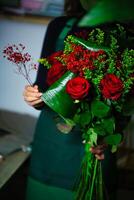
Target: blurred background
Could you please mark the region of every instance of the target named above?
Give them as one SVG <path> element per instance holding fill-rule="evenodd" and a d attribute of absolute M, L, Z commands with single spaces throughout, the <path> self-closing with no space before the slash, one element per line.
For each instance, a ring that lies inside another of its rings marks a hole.
<path fill-rule="evenodd" d="M 1 6 L 3 10 L 12 12 L 16 13 L 25 14 L 31 14 L 43 16 L 58 16 L 63 14 L 64 10 L 64 0 L 30 0 L 11 0 L 13 1 L 7 0 L 1 0 L 0 3 Z"/>
<path fill-rule="evenodd" d="M 30 157 L 29 148 L 32 142 L 35 125 L 40 111 L 34 109 L 30 107 L 24 102 L 22 93 L 27 82 L 24 78 L 14 72 L 14 65 L 3 58 L 2 52 L 5 46 L 9 44 L 17 44 L 21 43 L 25 46 L 28 53 L 32 55 L 34 61 L 36 62 L 40 56 L 43 41 L 48 23 L 55 17 L 60 16 L 64 14 L 64 0 L 0 0 L 0 73 L 0 144 L 0 199 L 2 200 L 12 196 L 16 200 L 23 200 L 26 183 L 26 179 L 28 171 L 29 157 Z M 125 131 L 124 130 L 125 138 L 123 143 L 119 148 L 117 161 L 118 171 L 118 200 L 134 200 L 134 116 Z M 31 77 L 33 83 L 36 77 L 36 72 L 32 72 Z M 23 150 L 22 154 L 18 151 Z"/>

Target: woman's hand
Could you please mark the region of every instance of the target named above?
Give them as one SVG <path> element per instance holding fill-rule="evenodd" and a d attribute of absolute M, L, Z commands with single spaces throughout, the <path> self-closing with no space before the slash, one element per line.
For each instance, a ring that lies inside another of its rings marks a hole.
<path fill-rule="evenodd" d="M 37 107 L 42 104 L 43 104 L 43 102 L 41 98 L 42 94 L 43 93 L 39 92 L 38 87 L 37 85 L 33 86 L 27 85 L 27 87 L 26 85 L 23 93 L 24 99 L 28 105 L 35 107 Z"/>
<path fill-rule="evenodd" d="M 98 160 L 103 160 L 104 158 L 104 150 L 106 149 L 107 145 L 105 144 L 101 144 L 103 145 L 98 145 L 95 147 L 91 147 L 90 150 L 95 156 Z"/>

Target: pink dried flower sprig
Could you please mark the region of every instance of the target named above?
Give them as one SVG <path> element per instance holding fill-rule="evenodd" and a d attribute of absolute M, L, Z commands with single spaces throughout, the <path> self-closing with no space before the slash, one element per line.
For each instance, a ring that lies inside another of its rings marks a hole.
<path fill-rule="evenodd" d="M 28 82 L 31 86 L 32 84 L 32 82 L 30 78 L 30 71 L 33 70 L 37 70 L 37 66 L 34 62 L 33 64 L 31 56 L 29 53 L 22 52 L 25 50 L 25 46 L 21 44 L 18 44 L 18 46 L 14 44 L 12 45 L 8 45 L 3 51 L 3 56 L 13 63 L 16 64 L 17 68 L 16 72 L 24 76 L 24 77 Z"/>

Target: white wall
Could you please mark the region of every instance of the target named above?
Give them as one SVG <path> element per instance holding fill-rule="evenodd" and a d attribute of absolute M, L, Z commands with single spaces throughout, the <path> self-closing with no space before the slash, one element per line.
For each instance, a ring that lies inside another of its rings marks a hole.
<path fill-rule="evenodd" d="M 25 103 L 23 99 L 22 93 L 24 88 L 27 83 L 25 79 L 20 75 L 18 75 L 14 73 L 15 65 L 12 64 L 5 59 L 2 54 L 3 48 L 9 44 L 17 44 L 21 43 L 25 45 L 26 47 L 27 52 L 31 54 L 35 61 L 40 57 L 40 54 L 42 46 L 43 39 L 46 31 L 46 26 L 42 24 L 33 24 L 16 21 L 1 19 L 0 22 L 0 109 L 3 109 L 17 112 L 25 114 L 29 114 L 37 117 L 39 113 L 40 112 L 32 108 Z M 31 72 L 32 78 L 33 83 L 34 81 L 36 76 L 36 72 Z"/>

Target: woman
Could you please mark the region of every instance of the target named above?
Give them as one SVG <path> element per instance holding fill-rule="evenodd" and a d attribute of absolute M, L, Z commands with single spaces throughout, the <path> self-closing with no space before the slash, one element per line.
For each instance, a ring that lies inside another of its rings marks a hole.
<path fill-rule="evenodd" d="M 80 169 L 80 166 L 83 155 L 83 148 L 80 131 L 75 129 L 68 134 L 62 133 L 56 125 L 57 123 L 61 122 L 59 118 L 57 118 L 57 114 L 45 105 L 41 98 L 42 93 L 39 91 L 43 92 L 47 90 L 47 86 L 45 82 L 46 76 L 46 69 L 40 64 L 37 76 L 34 86 L 26 86 L 23 93 L 25 101 L 31 106 L 37 109 L 41 109 L 41 113 L 37 123 L 32 149 L 31 161 L 29 175 L 27 191 L 27 200 L 48 200 L 60 199 L 69 200 L 73 200 L 73 194 L 72 192 L 75 181 Z M 77 24 L 80 18 L 85 12 L 85 11 L 78 0 L 67 0 L 65 3 L 65 8 L 66 16 L 60 17 L 53 20 L 48 26 L 47 32 L 45 38 L 42 51 L 41 57 L 46 57 L 50 55 L 54 52 L 63 48 L 64 43 L 63 42 L 67 34 L 71 34 L 76 32 L 80 30 Z M 115 164 L 115 156 L 111 155 L 110 157 L 105 154 L 105 161 L 106 163 L 104 172 L 106 172 L 114 170 Z M 93 147 L 88 151 L 92 151 L 99 160 L 104 160 L 104 145 L 102 145 L 95 148 Z M 112 184 L 109 173 L 109 181 L 105 184 L 111 186 L 108 186 L 109 193 L 112 192 L 113 186 L 115 183 Z"/>

